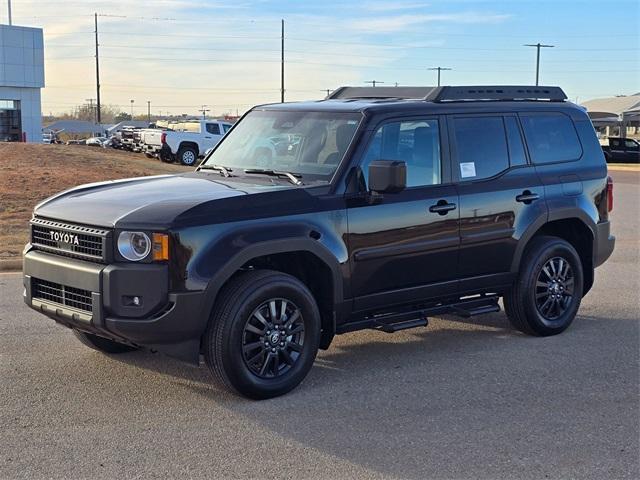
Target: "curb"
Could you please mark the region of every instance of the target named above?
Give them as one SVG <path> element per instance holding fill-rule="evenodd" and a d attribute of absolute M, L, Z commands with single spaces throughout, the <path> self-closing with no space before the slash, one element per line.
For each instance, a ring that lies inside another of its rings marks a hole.
<path fill-rule="evenodd" d="M 640 164 L 626 164 L 617 163 L 613 164 L 607 164 L 607 167 L 609 171 L 625 171 L 640 172 Z"/>
<path fill-rule="evenodd" d="M 22 271 L 23 261 L 21 257 L 19 258 L 15 258 L 4 260 L 0 260 L 0 272 L 11 272 Z"/>

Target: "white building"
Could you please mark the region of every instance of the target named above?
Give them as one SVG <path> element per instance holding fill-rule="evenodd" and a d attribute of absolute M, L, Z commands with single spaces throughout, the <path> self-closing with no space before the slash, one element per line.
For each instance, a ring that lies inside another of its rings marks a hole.
<path fill-rule="evenodd" d="M 41 142 L 42 138 L 41 93 L 40 89 L 44 87 L 44 74 L 43 33 L 42 29 L 17 26 L 0 25 L 0 142 L 15 141 Z"/>

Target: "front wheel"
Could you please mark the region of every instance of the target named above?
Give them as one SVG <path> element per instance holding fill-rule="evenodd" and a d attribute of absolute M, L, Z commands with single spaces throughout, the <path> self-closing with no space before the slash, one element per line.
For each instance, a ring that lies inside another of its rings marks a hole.
<path fill-rule="evenodd" d="M 294 388 L 305 378 L 313 363 L 318 350 L 321 323 L 317 304 L 307 287 L 295 277 L 276 271 L 263 270 L 244 272 L 235 277 L 222 291 L 213 311 L 204 341 L 204 354 L 207 365 L 218 382 L 242 395 L 255 399 L 265 399 L 285 394 Z"/>
<path fill-rule="evenodd" d="M 563 332 L 572 323 L 580 306 L 583 289 L 583 273 L 581 260 L 573 246 L 564 240 L 556 237 L 542 236 L 534 239 L 525 251 L 516 283 L 504 297 L 505 310 L 510 321 L 515 328 L 530 335 L 549 336 Z"/>

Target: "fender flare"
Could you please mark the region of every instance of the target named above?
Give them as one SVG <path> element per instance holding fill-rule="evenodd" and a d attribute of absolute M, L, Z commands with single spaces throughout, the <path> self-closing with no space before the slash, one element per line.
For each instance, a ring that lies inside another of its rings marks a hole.
<path fill-rule="evenodd" d="M 187 140 L 182 140 L 178 145 L 175 154 L 177 155 L 181 148 L 186 147 L 190 147 L 195 148 L 197 157 L 198 156 L 200 156 L 200 146 L 195 142 Z"/>
<path fill-rule="evenodd" d="M 593 239 L 594 251 L 596 251 L 597 245 L 596 246 L 597 238 L 595 232 L 596 229 L 594 220 L 585 212 L 578 208 L 573 207 L 569 208 L 564 208 L 549 212 L 549 216 L 540 216 L 528 227 L 519 240 L 512 262 L 510 271 L 517 274 L 522 258 L 523 254 L 530 241 L 540 229 L 544 227 L 548 223 L 560 220 L 569 220 L 576 219 L 582 222 L 588 228 L 592 235 Z"/>
<path fill-rule="evenodd" d="M 237 253 L 224 264 L 209 281 L 204 291 L 204 298 L 201 315 L 208 320 L 213 307 L 220 291 L 226 282 L 245 264 L 251 259 L 265 255 L 303 251 L 313 254 L 329 267 L 332 275 L 334 306 L 343 302 L 343 280 L 340 268 L 339 262 L 330 250 L 317 241 L 310 238 L 284 238 L 256 243 L 246 247 Z"/>

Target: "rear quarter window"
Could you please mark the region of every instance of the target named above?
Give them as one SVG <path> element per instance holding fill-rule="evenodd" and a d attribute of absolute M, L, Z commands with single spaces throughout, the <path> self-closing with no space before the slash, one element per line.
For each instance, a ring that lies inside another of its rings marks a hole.
<path fill-rule="evenodd" d="M 579 159 L 582 154 L 582 147 L 572 120 L 566 115 L 559 113 L 537 113 L 535 114 L 520 114 L 521 121 L 532 162 L 536 164 L 542 164 L 571 161 Z"/>

